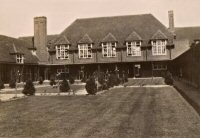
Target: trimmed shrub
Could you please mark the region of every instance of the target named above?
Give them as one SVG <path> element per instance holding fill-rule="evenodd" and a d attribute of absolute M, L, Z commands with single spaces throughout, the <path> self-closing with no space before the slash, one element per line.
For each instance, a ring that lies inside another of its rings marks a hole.
<path fill-rule="evenodd" d="M 116 86 L 120 84 L 120 80 L 116 74 L 111 74 L 108 79 L 108 87 L 111 87 Z"/>
<path fill-rule="evenodd" d="M 3 81 L 0 79 L 0 90 L 5 88 Z"/>
<path fill-rule="evenodd" d="M 64 80 L 61 82 L 60 88 L 60 92 L 66 92 L 70 90 L 70 88 L 67 80 L 66 79 L 62 79 Z"/>
<path fill-rule="evenodd" d="M 74 78 L 70 77 L 69 80 L 70 84 L 74 84 L 75 80 L 74 82 Z"/>
<path fill-rule="evenodd" d="M 87 81 L 86 77 L 83 77 L 81 81 L 82 82 L 86 82 Z"/>
<path fill-rule="evenodd" d="M 22 92 L 24 94 L 30 96 L 35 94 L 35 88 L 32 81 L 31 80 L 27 80 L 29 81 L 26 81 L 26 83 Z"/>
<path fill-rule="evenodd" d="M 101 71 L 98 75 L 98 81 L 102 86 L 105 82 L 105 74 L 102 72 Z"/>
<path fill-rule="evenodd" d="M 85 87 L 88 94 L 95 95 L 97 91 L 97 85 L 96 85 L 94 77 L 90 77 L 86 82 L 86 83 Z"/>
<path fill-rule="evenodd" d="M 39 82 L 38 82 L 41 86 L 43 83 L 43 78 L 41 77 L 39 77 Z"/>
<path fill-rule="evenodd" d="M 9 83 L 9 87 L 11 88 L 15 88 L 16 87 L 16 83 L 14 79 L 11 79 Z"/>
<path fill-rule="evenodd" d="M 52 86 L 56 84 L 55 79 L 51 78 L 50 81 L 49 85 L 50 84 Z"/>
<path fill-rule="evenodd" d="M 166 74 L 165 79 L 165 83 L 168 85 L 173 85 L 173 79 L 172 74 L 168 71 Z"/>

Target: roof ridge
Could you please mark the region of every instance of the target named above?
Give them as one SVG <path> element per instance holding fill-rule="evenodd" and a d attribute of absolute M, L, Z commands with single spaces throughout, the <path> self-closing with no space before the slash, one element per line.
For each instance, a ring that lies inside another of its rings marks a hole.
<path fill-rule="evenodd" d="M 182 27 L 175 27 L 175 29 L 179 29 L 188 28 L 198 28 L 196 27 L 200 28 L 200 26 L 184 26 Z"/>
<path fill-rule="evenodd" d="M 127 15 L 118 15 L 114 16 L 116 15 L 112 16 L 108 16 L 94 17 L 89 17 L 83 18 L 85 17 L 81 18 L 78 18 L 74 21 L 79 20 L 95 19 L 108 18 L 113 18 L 124 17 L 135 16 L 139 16 L 152 15 L 151 13 L 147 13 L 145 14 L 141 14 Z"/>

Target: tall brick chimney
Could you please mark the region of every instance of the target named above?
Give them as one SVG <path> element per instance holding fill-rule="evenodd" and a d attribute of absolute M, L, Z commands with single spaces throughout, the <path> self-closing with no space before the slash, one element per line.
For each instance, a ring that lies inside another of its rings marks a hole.
<path fill-rule="evenodd" d="M 47 21 L 46 17 L 42 16 L 43 17 L 35 17 L 34 20 L 34 45 L 36 49 L 36 54 L 38 57 L 40 62 L 47 62 L 48 60 L 47 42 Z"/>
<path fill-rule="evenodd" d="M 173 33 L 175 32 L 174 19 L 174 14 L 172 10 L 170 11 L 168 11 L 169 25 L 169 31 Z"/>

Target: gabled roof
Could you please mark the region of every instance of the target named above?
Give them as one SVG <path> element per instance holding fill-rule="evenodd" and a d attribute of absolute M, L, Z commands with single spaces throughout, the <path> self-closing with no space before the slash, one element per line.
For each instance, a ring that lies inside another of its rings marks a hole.
<path fill-rule="evenodd" d="M 92 39 L 91 39 L 87 33 L 77 42 L 81 44 L 82 42 L 82 44 L 85 43 L 93 43 Z"/>
<path fill-rule="evenodd" d="M 34 36 L 26 36 L 24 37 L 20 37 L 17 39 L 25 41 L 30 45 L 30 48 L 34 48 Z M 47 43 L 53 40 L 58 40 L 56 38 L 59 36 L 56 34 L 54 35 L 47 35 Z M 54 43 L 56 42 L 54 41 L 53 41 Z"/>
<path fill-rule="evenodd" d="M 38 62 L 38 58 L 31 53 L 29 49 L 28 51 L 28 47 L 32 47 L 27 42 L 17 39 L 6 36 L 0 35 L 0 62 L 11 63 L 16 63 L 15 55 L 11 55 L 11 53 L 17 53 L 24 54 L 25 59 L 25 63 L 37 64 L 36 63 Z"/>
<path fill-rule="evenodd" d="M 138 34 L 134 31 L 124 40 L 127 41 L 132 41 L 137 40 L 135 41 L 139 40 L 143 40 L 142 39 L 139 35 L 140 34 Z"/>
<path fill-rule="evenodd" d="M 64 35 L 60 37 L 59 37 L 57 41 L 56 40 L 55 45 L 60 44 L 70 44 L 70 43 L 66 36 Z"/>
<path fill-rule="evenodd" d="M 178 57 L 190 49 L 191 44 L 195 41 L 193 40 L 200 39 L 200 26 L 198 27 L 179 27 L 175 28 L 175 32 L 176 38 L 174 41 L 175 45 L 175 49 L 172 50 L 172 58 L 174 59 Z"/>
<path fill-rule="evenodd" d="M 116 42 L 117 40 L 113 34 L 112 33 L 108 33 L 102 40 L 101 42 Z"/>
<path fill-rule="evenodd" d="M 151 39 L 153 40 L 166 39 L 167 39 L 167 36 L 160 30 L 158 30 L 152 37 Z"/>
<path fill-rule="evenodd" d="M 76 48 L 77 44 L 78 41 L 86 34 L 88 34 L 92 40 L 94 44 L 93 47 L 97 47 L 102 41 L 103 39 L 105 42 L 105 36 L 109 34 L 110 32 L 115 38 L 116 39 L 111 38 L 114 40 L 118 42 L 118 46 L 124 46 L 124 42 L 129 35 L 133 32 L 133 30 L 138 33 L 143 40 L 144 41 L 149 41 L 155 33 L 157 30 L 161 30 L 167 37 L 169 39 L 173 39 L 173 36 L 164 25 L 151 14 L 143 14 L 139 15 L 118 16 L 110 17 L 101 17 L 93 18 L 77 19 L 61 33 L 60 36 L 64 35 L 67 37 L 71 44 L 71 49 Z"/>

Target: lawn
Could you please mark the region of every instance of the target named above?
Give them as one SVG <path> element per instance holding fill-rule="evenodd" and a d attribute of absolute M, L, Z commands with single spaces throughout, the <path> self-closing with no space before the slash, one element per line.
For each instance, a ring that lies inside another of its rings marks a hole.
<path fill-rule="evenodd" d="M 40 138 L 55 138 L 59 137 L 64 138 L 122 138 L 145 137 L 196 137 L 200 136 L 200 118 L 194 110 L 178 93 L 173 87 L 157 88 L 150 88 L 141 87 L 137 88 L 119 88 L 110 90 L 102 95 L 90 96 L 60 96 L 31 97 L 15 101 L 0 103 L 0 137 L 31 138 L 35 137 Z"/>

